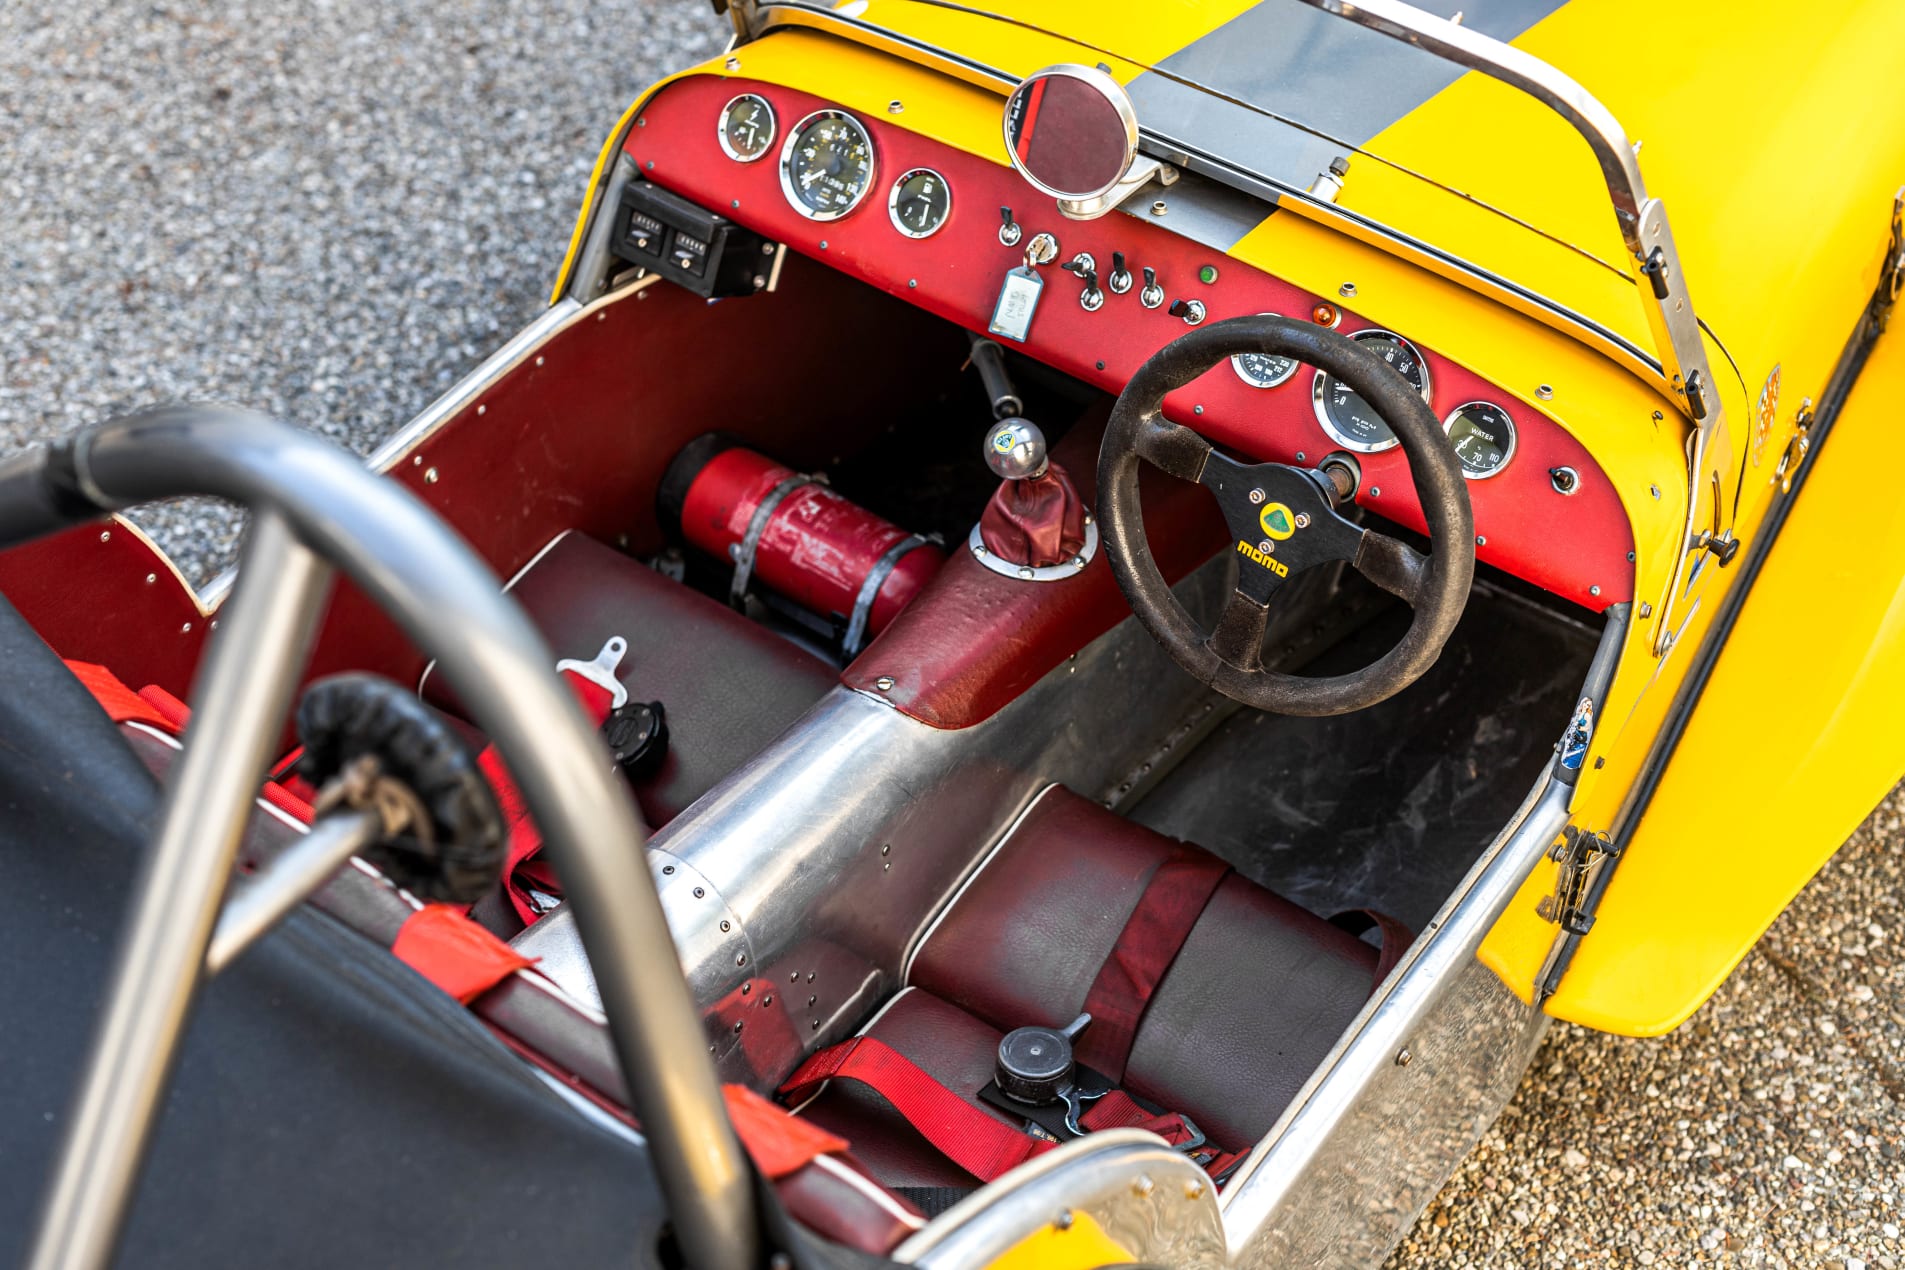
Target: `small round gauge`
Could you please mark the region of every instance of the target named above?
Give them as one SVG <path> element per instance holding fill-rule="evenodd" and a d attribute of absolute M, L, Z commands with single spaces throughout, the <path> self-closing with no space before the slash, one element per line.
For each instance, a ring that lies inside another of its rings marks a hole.
<path fill-rule="evenodd" d="M 889 214 L 893 224 L 900 233 L 910 238 L 921 239 L 936 233 L 946 222 L 951 209 L 951 191 L 946 179 L 934 169 L 922 167 L 905 172 L 894 183 L 889 195 Z"/>
<path fill-rule="evenodd" d="M 1255 388 L 1267 389 L 1279 386 L 1294 376 L 1300 364 L 1296 359 L 1272 354 L 1250 353 L 1232 356 L 1230 360 L 1233 369 L 1240 379 Z M 1260 316 L 1279 316 L 1274 314 L 1264 314 Z"/>
<path fill-rule="evenodd" d="M 776 134 L 777 120 L 771 104 L 759 95 L 749 93 L 734 97 L 723 109 L 717 134 L 723 151 L 733 160 L 744 163 L 757 161 L 768 153 Z"/>
<path fill-rule="evenodd" d="M 839 219 L 859 205 L 873 185 L 875 162 L 873 143 L 861 122 L 842 111 L 828 109 L 809 114 L 794 127 L 783 146 L 780 161 L 780 176 L 784 193 L 795 210 L 805 217 L 822 222 Z"/>
<path fill-rule="evenodd" d="M 1357 393 L 1322 370 L 1317 372 L 1313 386 L 1313 405 L 1320 424 L 1329 436 L 1352 451 L 1367 453 L 1382 452 L 1399 444 L 1389 426 Z M 1410 342 L 1391 332 L 1371 328 L 1350 335 L 1404 377 L 1428 402 L 1430 395 L 1429 369 L 1418 351 Z"/>
<path fill-rule="evenodd" d="M 1444 427 L 1467 480 L 1480 480 L 1495 476 L 1504 470 L 1515 451 L 1517 435 L 1513 421 L 1504 409 L 1492 403 L 1477 400 L 1459 406 L 1445 420 Z"/>

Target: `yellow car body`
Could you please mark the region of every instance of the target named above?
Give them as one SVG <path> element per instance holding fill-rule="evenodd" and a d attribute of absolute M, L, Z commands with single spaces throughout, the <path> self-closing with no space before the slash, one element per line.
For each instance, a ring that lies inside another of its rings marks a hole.
<path fill-rule="evenodd" d="M 1570 824 L 1590 834 L 1621 827 L 1621 863 L 1545 1009 L 1551 1016 L 1634 1037 L 1668 1032 L 1692 1014 L 1905 768 L 1905 738 L 1888 724 L 1902 673 L 1894 599 L 1905 576 L 1898 518 L 1872 512 L 1871 475 L 1897 465 L 1905 447 L 1883 422 L 1905 384 L 1895 341 L 1880 341 L 1829 428 L 1837 443 L 1828 457 L 1818 414 L 1877 289 L 1894 286 L 1905 134 L 1872 94 L 1905 70 L 1905 12 L 1876 0 L 1804 16 L 1776 4 L 1650 6 L 1638 0 L 1567 0 L 1511 42 L 1584 85 L 1627 126 L 1653 193 L 1669 210 L 1728 426 L 1697 488 L 1684 455 L 1690 424 L 1671 396 L 1604 343 L 1566 331 L 1516 299 L 1294 198 L 1231 246 L 1229 257 L 1325 295 L 1353 277 L 1359 310 L 1396 330 L 1434 329 L 1444 351 L 1564 424 L 1608 470 L 1631 520 L 1637 557 L 1634 594 L 1651 612 L 1634 618 L 1570 811 Z M 886 120 L 1006 168 L 1000 80 L 1058 62 L 1100 63 L 1127 86 L 1253 7 L 1245 2 L 1074 4 L 1033 0 L 968 5 L 876 0 L 839 6 L 747 5 L 763 36 L 655 86 L 624 114 L 603 149 L 554 296 L 563 297 L 608 169 L 644 104 L 676 78 L 740 76 L 811 92 L 872 116 L 903 99 L 905 115 Z M 1338 204 L 1560 302 L 1640 346 L 1648 340 L 1635 274 L 1594 164 L 1569 123 L 1511 87 L 1471 71 L 1372 138 Z M 1487 938 L 1480 957 L 1520 998 L 1532 1000 L 1558 930 L 1536 910 L 1557 880 L 1539 868 Z M 1693 559 L 1670 604 L 1686 524 L 1729 531 L 1742 548 L 1728 567 Z M 1411 174 L 1459 168 L 1460 188 Z M 1818 458 L 1808 461 L 1795 442 L 1804 425 Z M 1504 217 L 1540 230 L 1503 232 Z"/>

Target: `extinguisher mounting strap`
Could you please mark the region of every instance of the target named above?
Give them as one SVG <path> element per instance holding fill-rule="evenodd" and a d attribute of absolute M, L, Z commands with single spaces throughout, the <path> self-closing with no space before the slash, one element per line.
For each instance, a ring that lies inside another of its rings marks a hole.
<path fill-rule="evenodd" d="M 759 543 L 773 514 L 783 500 L 795 490 L 811 484 L 825 484 L 825 478 L 817 474 L 797 474 L 789 476 L 776 485 L 757 505 L 751 516 L 743 539 L 729 548 L 735 566 L 730 591 L 730 604 L 737 609 L 744 608 Z"/>
<path fill-rule="evenodd" d="M 842 643 L 842 654 L 850 659 L 858 654 L 864 642 L 874 603 L 883 585 L 904 556 L 932 540 L 916 533 L 898 540 L 878 559 L 861 583 Z"/>

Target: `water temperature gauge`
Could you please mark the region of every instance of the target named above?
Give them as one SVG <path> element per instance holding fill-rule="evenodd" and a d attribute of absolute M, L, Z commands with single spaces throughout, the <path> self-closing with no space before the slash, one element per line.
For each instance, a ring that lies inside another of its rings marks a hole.
<path fill-rule="evenodd" d="M 1444 427 L 1466 478 L 1473 480 L 1488 479 L 1504 470 L 1516 448 L 1516 430 L 1513 421 L 1504 409 L 1492 403 L 1477 401 L 1458 406 L 1445 420 Z"/>

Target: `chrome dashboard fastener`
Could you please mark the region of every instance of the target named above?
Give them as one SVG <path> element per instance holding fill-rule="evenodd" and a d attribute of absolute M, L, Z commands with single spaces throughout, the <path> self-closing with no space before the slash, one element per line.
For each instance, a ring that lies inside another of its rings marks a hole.
<path fill-rule="evenodd" d="M 1406 1067 L 1413 1061 L 1413 1055 L 1410 1049 L 1404 1048 L 1396 1055 L 1396 1065 Z"/>
<path fill-rule="evenodd" d="M 1357 288 L 1355 284 L 1351 282 L 1344 282 L 1339 286 L 1338 291 L 1339 295 L 1344 298 L 1352 298 L 1356 296 L 1357 292 Z"/>
<path fill-rule="evenodd" d="M 895 685 L 895 680 L 889 676 L 880 676 L 875 681 L 875 686 L 879 691 L 884 692 L 890 691 Z"/>
<path fill-rule="evenodd" d="M 1547 401 L 1552 399 L 1554 394 L 1554 390 L 1552 386 L 1546 383 L 1538 385 L 1536 391 L 1536 395 L 1539 400 Z"/>
<path fill-rule="evenodd" d="M 903 113 L 905 108 L 903 104 L 900 100 L 896 99 L 888 102 L 887 109 L 889 114 L 897 115 Z"/>

